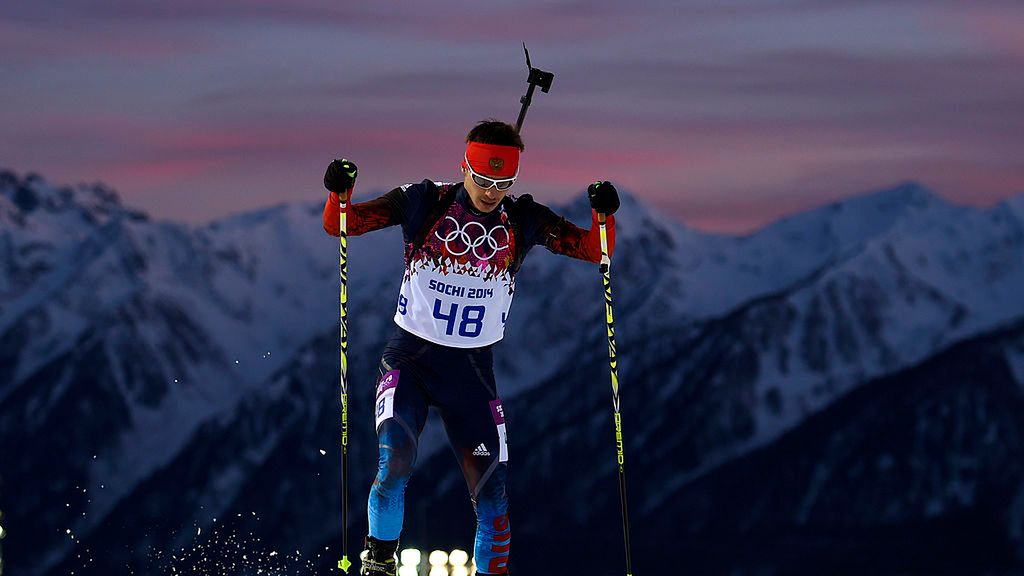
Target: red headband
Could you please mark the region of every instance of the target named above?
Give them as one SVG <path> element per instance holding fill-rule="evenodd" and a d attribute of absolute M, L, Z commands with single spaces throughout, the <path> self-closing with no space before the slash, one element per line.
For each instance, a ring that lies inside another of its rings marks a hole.
<path fill-rule="evenodd" d="M 479 174 L 499 178 L 510 178 L 517 175 L 519 163 L 520 149 L 515 146 L 498 145 L 469 142 L 467 146 L 466 156 L 473 170 Z"/>

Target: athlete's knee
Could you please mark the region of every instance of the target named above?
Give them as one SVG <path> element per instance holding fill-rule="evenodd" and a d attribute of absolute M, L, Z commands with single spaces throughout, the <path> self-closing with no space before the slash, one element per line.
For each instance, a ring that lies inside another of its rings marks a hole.
<path fill-rule="evenodd" d="M 380 491 L 402 491 L 412 474 L 415 456 L 415 450 L 383 445 L 379 448 L 378 472 L 374 484 Z"/>
<path fill-rule="evenodd" d="M 481 492 L 478 496 L 475 503 L 475 510 L 478 522 L 482 526 L 493 526 L 494 519 L 505 515 L 508 509 L 508 498 L 503 486 L 500 490 L 486 490 Z"/>
<path fill-rule="evenodd" d="M 478 519 L 492 518 L 505 514 L 508 506 L 508 501 L 506 488 L 507 468 L 506 464 L 499 464 L 485 480 L 483 484 L 476 487 L 473 497 Z"/>
<path fill-rule="evenodd" d="M 404 430 L 398 429 L 394 426 L 386 426 L 381 432 L 379 448 L 380 453 L 377 465 L 377 477 L 374 481 L 374 489 L 383 494 L 401 494 L 409 483 L 409 479 L 413 474 L 413 467 L 416 462 L 416 444 L 404 434 Z"/>
<path fill-rule="evenodd" d="M 503 487 L 500 491 L 486 492 L 480 494 L 475 503 L 475 511 L 479 528 L 483 533 L 494 534 L 508 530 L 507 512 L 508 508 L 508 499 Z"/>
<path fill-rule="evenodd" d="M 415 462 L 417 451 L 416 441 L 397 420 L 392 419 L 383 423 L 378 432 L 378 446 L 379 450 L 378 469 L 378 477 L 393 481 L 410 475 Z"/>

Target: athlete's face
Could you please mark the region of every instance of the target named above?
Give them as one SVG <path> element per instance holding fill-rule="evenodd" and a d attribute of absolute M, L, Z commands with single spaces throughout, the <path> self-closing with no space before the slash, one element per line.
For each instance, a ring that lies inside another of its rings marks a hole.
<path fill-rule="evenodd" d="M 498 207 L 508 190 L 499 190 L 494 186 L 484 189 L 476 184 L 468 170 L 464 168 L 464 185 L 466 189 L 473 207 L 478 211 L 486 213 L 491 211 Z M 482 175 L 487 177 L 502 178 L 498 175 L 483 173 Z"/>

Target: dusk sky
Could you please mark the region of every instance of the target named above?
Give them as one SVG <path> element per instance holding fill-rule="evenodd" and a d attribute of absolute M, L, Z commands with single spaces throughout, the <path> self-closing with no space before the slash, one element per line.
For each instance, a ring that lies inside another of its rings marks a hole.
<path fill-rule="evenodd" d="M 322 175 L 331 158 L 347 156 L 360 166 L 357 200 L 421 178 L 457 180 L 467 129 L 486 116 L 515 122 L 527 74 L 521 43 L 527 42 L 534 65 L 556 74 L 551 92 L 536 95 L 522 131 L 526 146 L 516 193 L 530 192 L 542 202 L 559 203 L 577 195 L 594 179 L 609 179 L 696 229 L 746 232 L 787 213 L 914 179 L 950 200 L 985 206 L 1024 191 L 1024 3 L 1020 0 L 906 0 L 653 1 L 567 0 L 385 2 L 234 0 L 3 0 L 0 9 L 0 168 L 37 172 L 57 184 L 102 181 L 116 188 L 126 203 L 158 217 L 199 224 L 236 211 L 323 198 Z"/>

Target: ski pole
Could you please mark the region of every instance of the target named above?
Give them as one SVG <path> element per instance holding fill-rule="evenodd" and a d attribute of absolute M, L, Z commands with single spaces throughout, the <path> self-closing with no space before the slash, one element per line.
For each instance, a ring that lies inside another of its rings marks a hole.
<path fill-rule="evenodd" d="M 614 327 L 610 273 L 611 260 L 609 256 L 606 226 L 606 215 L 598 212 L 598 218 L 602 256 L 600 267 L 603 277 L 605 307 L 611 382 L 612 388 L 619 485 L 625 549 L 626 576 L 632 576 L 630 545 L 630 540 L 624 467 L 624 454 L 620 406 L 619 385 L 617 373 L 617 352 L 614 334 Z"/>
<path fill-rule="evenodd" d="M 340 378 L 342 413 L 341 431 L 342 482 L 342 558 L 338 563 L 338 567 L 347 574 L 352 564 L 348 557 L 348 528 L 347 524 L 348 504 L 348 460 L 347 456 L 348 436 L 348 399 L 347 376 L 347 349 L 348 345 L 347 330 L 347 203 L 350 190 L 340 193 L 339 248 L 340 301 Z"/>

